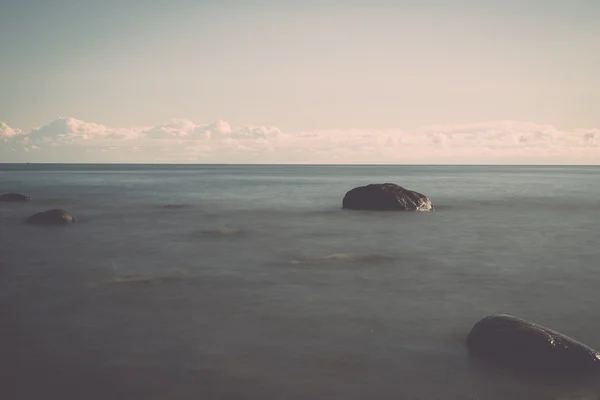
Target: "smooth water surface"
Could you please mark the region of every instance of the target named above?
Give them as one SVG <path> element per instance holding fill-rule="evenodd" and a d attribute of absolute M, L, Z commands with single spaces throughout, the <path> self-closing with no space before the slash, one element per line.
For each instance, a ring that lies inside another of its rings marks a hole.
<path fill-rule="evenodd" d="M 8 399 L 460 399 L 600 399 L 600 384 L 594 380 L 532 380 L 480 365 L 469 358 L 464 341 L 475 321 L 494 312 L 505 312 L 551 327 L 596 348 L 600 347 L 600 261 L 600 167 L 322 166 L 78 165 L 0 165 L 0 193 L 21 192 L 34 198 L 29 203 L 0 203 L 1 386 L 0 397 Z M 357 185 L 392 182 L 428 195 L 436 208 L 434 213 L 368 212 L 341 210 L 342 195 Z M 75 225 L 62 227 L 31 226 L 22 223 L 30 214 L 52 208 L 64 208 L 79 219 Z"/>

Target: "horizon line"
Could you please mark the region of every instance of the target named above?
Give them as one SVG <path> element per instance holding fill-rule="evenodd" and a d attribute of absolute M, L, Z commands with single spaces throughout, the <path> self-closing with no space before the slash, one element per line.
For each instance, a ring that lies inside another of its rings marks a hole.
<path fill-rule="evenodd" d="M 383 163 L 383 164 L 358 163 L 346 164 L 334 164 L 330 163 L 326 164 L 312 163 L 173 163 L 161 162 L 149 163 L 107 162 L 98 163 L 96 162 L 0 162 L 0 165 L 100 165 L 136 165 L 140 166 L 159 165 L 186 166 L 319 166 L 323 167 L 330 166 L 458 166 L 466 167 L 470 166 L 505 167 L 576 167 L 600 167 L 600 164 L 474 164 L 432 164 L 428 163 L 400 164 Z"/>

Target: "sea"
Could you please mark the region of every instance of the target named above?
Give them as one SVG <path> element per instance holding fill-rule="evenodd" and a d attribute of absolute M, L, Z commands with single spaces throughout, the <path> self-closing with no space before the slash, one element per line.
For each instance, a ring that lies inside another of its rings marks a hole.
<path fill-rule="evenodd" d="M 0 164 L 0 193 L 17 192 L 33 197 L 27 203 L 0 203 L 0 398 L 8 400 L 51 399 L 71 400 L 286 399 L 600 399 L 600 378 L 574 377 L 533 378 L 485 364 L 469 356 L 464 339 L 480 318 L 496 313 L 507 313 L 553 328 L 592 347 L 600 348 L 600 166 L 404 166 Z M 354 187 L 388 181 L 429 196 L 435 212 L 387 212 L 342 210 L 344 194 Z M 54 208 L 63 208 L 78 219 L 74 225 L 49 227 L 24 224 L 28 215 Z"/>

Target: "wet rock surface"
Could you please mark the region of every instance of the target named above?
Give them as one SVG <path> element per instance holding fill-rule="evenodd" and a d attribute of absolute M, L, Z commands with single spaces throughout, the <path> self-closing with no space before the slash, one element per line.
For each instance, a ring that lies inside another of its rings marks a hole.
<path fill-rule="evenodd" d="M 343 209 L 364 210 L 373 210 L 388 211 L 392 210 L 411 211 L 433 211 L 434 209 L 429 198 L 421 193 L 406 189 L 398 185 L 391 183 L 386 183 L 382 184 L 372 184 L 355 188 L 346 193 L 342 203 Z"/>
<path fill-rule="evenodd" d="M 74 217 L 67 213 L 67 211 L 60 209 L 52 209 L 47 211 L 46 211 L 35 214 L 28 218 L 26 222 L 31 224 L 52 225 L 58 225 L 71 224 L 76 221 L 75 217 Z"/>
<path fill-rule="evenodd" d="M 7 202 L 14 202 L 29 201 L 32 199 L 28 196 L 26 196 L 22 194 L 16 193 L 8 193 L 0 195 L 0 201 Z"/>
<path fill-rule="evenodd" d="M 533 373 L 543 373 L 550 372 L 568 374 L 591 372 L 600 372 L 600 353 L 586 345 L 561 333 L 534 323 L 512 316 L 504 314 L 498 314 L 484 318 L 475 324 L 467 338 L 467 343 L 470 353 L 478 357 L 502 366 Z"/>

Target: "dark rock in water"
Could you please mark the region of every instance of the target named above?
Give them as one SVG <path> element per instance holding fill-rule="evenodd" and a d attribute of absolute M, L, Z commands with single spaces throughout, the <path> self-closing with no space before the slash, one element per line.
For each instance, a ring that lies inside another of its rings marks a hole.
<path fill-rule="evenodd" d="M 26 223 L 40 224 L 53 225 L 70 224 L 76 221 L 75 217 L 68 214 L 65 210 L 59 209 L 53 209 L 35 214 L 27 219 Z"/>
<path fill-rule="evenodd" d="M 15 193 L 6 193 L 8 194 L 4 194 L 0 195 L 0 201 L 9 202 L 14 202 L 29 201 L 32 199 L 29 197 L 21 194 Z"/>
<path fill-rule="evenodd" d="M 406 189 L 398 185 L 390 183 L 372 184 L 365 186 L 355 188 L 347 192 L 343 200 L 343 209 L 366 210 L 393 210 L 416 211 L 433 211 L 433 207 L 429 198 L 420 193 Z"/>
<path fill-rule="evenodd" d="M 542 326 L 509 315 L 499 314 L 484 318 L 475 324 L 467 338 L 467 345 L 471 353 L 484 359 L 511 368 L 532 373 L 558 373 L 562 374 L 596 372 L 600 372 L 600 353 L 585 345 L 565 335 Z"/>

